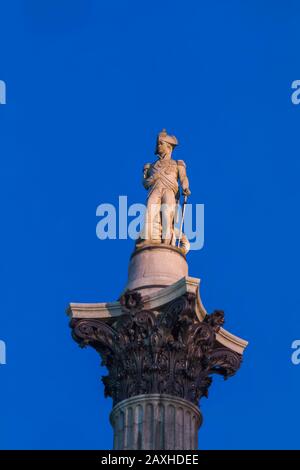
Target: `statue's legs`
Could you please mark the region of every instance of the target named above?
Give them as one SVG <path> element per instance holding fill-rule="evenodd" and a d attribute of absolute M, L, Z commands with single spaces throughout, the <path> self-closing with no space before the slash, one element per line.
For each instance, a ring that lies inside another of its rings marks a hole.
<path fill-rule="evenodd" d="M 148 199 L 144 228 L 141 237 L 143 239 L 155 242 L 161 242 L 165 244 L 171 244 L 173 229 L 176 204 L 175 195 L 173 191 L 174 190 L 158 187 L 153 190 Z"/>
<path fill-rule="evenodd" d="M 145 223 L 143 233 L 143 238 L 150 241 L 159 242 L 161 241 L 161 215 L 160 217 L 162 194 L 162 188 L 155 188 L 152 192 L 148 198 L 147 204 L 147 208 L 145 218 Z"/>
<path fill-rule="evenodd" d="M 162 242 L 165 244 L 171 244 L 172 236 L 173 232 L 174 220 L 176 204 L 175 195 L 172 189 L 164 189 L 162 193 L 161 203 L 162 229 Z"/>

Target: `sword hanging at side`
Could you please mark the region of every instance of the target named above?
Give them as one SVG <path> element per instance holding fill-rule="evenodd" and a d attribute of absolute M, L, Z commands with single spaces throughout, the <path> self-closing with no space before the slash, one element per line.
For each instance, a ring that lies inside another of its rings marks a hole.
<path fill-rule="evenodd" d="M 178 241 L 178 248 L 180 248 L 180 244 L 182 236 L 183 225 L 184 221 L 185 212 L 187 200 L 187 196 L 185 194 L 184 198 L 182 211 L 182 215 L 181 220 L 180 229 Z"/>

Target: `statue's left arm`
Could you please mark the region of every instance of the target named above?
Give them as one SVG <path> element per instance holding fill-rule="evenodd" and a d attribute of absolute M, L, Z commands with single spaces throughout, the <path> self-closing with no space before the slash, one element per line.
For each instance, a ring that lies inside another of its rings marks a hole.
<path fill-rule="evenodd" d="M 182 191 L 185 196 L 189 196 L 191 193 L 190 189 L 189 188 L 189 181 L 186 172 L 186 165 L 184 161 L 183 160 L 179 160 L 177 161 L 178 169 L 178 173 L 180 182 L 182 189 Z"/>

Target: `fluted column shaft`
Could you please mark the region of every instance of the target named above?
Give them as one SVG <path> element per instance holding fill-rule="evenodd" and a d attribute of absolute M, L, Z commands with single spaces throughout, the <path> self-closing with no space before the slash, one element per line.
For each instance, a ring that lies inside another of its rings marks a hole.
<path fill-rule="evenodd" d="M 169 395 L 153 394 L 145 394 L 126 399 L 118 403 L 113 409 L 111 413 L 110 420 L 114 430 L 114 450 L 193 450 L 198 448 L 198 430 L 202 422 L 202 416 L 198 408 L 194 405 L 186 400 Z"/>

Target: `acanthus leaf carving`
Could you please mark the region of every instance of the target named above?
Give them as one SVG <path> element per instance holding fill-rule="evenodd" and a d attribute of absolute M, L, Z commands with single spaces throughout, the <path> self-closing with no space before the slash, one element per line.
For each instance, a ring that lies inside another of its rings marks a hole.
<path fill-rule="evenodd" d="M 200 322 L 195 312 L 195 295 L 186 294 L 171 302 L 159 311 L 145 310 L 142 297 L 137 292 L 126 292 L 123 297 L 124 314 L 110 322 L 99 319 L 74 319 L 71 323 L 74 339 L 83 346 L 90 345 L 98 351 L 109 373 L 103 380 L 106 396 L 111 396 L 115 404 L 124 399 L 141 394 L 153 393 L 168 394 L 180 397 L 197 404 L 200 398 L 207 395 L 212 380 L 211 376 L 216 373 L 222 375 L 226 378 L 234 374 L 240 366 L 241 356 L 225 347 L 220 347 L 216 340 L 216 333 L 224 322 L 224 312 L 216 311 Z"/>

